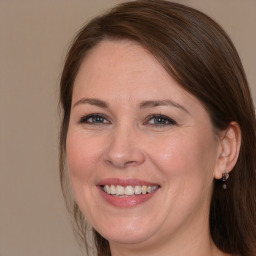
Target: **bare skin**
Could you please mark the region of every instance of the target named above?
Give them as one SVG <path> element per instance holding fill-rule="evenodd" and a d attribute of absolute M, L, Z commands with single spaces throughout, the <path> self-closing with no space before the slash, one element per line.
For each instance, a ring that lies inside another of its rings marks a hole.
<path fill-rule="evenodd" d="M 239 144 L 239 138 L 235 123 L 217 137 L 215 133 L 208 113 L 198 100 L 179 86 L 167 73 L 154 57 L 143 48 L 135 43 L 124 41 L 102 41 L 83 61 L 75 81 L 72 102 L 72 106 L 67 139 L 67 154 L 71 183 L 77 203 L 88 221 L 110 244 L 112 256 L 144 255 L 151 256 L 203 256 L 207 255 L 218 256 L 228 255 L 217 249 L 211 238 L 209 228 L 209 212 L 213 180 L 221 178 L 223 170 L 231 170 L 236 161 Z M 109 179 L 119 179 L 121 183 L 129 183 L 129 179 L 135 179 L 157 185 L 157 189 L 151 197 L 143 203 L 135 200 L 132 206 L 127 207 L 122 205 L 122 198 L 104 194 L 102 187 L 106 186 L 103 181 Z M 105 198 L 111 198 L 110 202 Z"/>

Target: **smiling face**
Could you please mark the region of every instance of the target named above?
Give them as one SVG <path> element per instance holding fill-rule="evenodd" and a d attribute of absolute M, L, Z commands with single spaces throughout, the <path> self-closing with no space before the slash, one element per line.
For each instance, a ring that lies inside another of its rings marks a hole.
<path fill-rule="evenodd" d="M 188 93 L 175 82 L 153 56 L 140 46 L 134 43 L 126 41 L 109 41 L 105 40 L 93 49 L 82 63 L 74 84 L 71 114 L 67 137 L 67 154 L 71 183 L 76 200 L 85 217 L 96 230 L 109 241 L 111 246 L 119 244 L 153 246 L 168 240 L 198 239 L 197 234 L 209 236 L 208 218 L 213 179 L 220 148 L 210 120 L 209 114 L 195 97 Z"/>

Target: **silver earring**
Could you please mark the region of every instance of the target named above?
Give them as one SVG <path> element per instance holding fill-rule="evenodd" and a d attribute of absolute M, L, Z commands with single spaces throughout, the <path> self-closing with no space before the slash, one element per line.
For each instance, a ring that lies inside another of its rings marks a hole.
<path fill-rule="evenodd" d="M 225 181 L 229 178 L 229 172 L 228 174 L 225 170 L 224 173 L 222 175 L 222 179 L 223 183 L 222 188 L 225 189 L 227 188 Z"/>

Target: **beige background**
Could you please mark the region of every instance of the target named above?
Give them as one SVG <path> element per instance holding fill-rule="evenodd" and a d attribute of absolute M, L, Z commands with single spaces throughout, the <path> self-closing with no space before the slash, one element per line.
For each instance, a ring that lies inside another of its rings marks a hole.
<path fill-rule="evenodd" d="M 42 1 L 28 0 L 0 0 L 0 125 L 0 256 L 76 256 L 83 255 L 75 241 L 65 209 L 58 180 L 57 154 L 58 114 L 57 109 L 58 82 L 65 53 L 69 43 L 74 34 L 86 20 L 105 9 L 121 1 L 107 0 L 46 0 Z M 256 52 L 255 48 L 256 40 L 256 0 L 181 0 L 176 2 L 184 3 L 202 10 L 221 23 L 230 35 L 236 45 L 242 59 L 255 98 L 256 100 Z"/>

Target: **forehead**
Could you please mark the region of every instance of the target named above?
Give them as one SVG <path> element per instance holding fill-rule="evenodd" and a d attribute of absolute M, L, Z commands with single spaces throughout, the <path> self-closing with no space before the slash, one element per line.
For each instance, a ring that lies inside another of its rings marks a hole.
<path fill-rule="evenodd" d="M 161 71 L 162 75 L 170 78 L 166 72 L 153 55 L 148 52 L 145 48 L 134 42 L 125 40 L 126 41 L 116 40 L 103 40 L 87 54 L 80 67 L 76 80 L 83 78 L 88 78 L 96 73 L 98 78 L 102 78 L 105 74 L 108 78 L 111 76 L 115 76 L 116 79 L 120 75 L 134 75 L 137 73 L 144 73 L 148 72 L 153 69 L 157 70 L 154 76 L 158 75 Z"/>
<path fill-rule="evenodd" d="M 130 41 L 117 41 L 104 40 L 89 52 L 86 56 L 81 65 L 74 84 L 74 94 L 81 93 L 81 91 L 89 93 L 89 92 L 107 90 L 113 92 L 113 90 L 118 91 L 125 94 L 134 90 L 136 90 L 137 95 L 141 91 L 146 90 L 156 93 L 166 93 L 171 90 L 172 86 L 179 87 L 179 91 L 184 93 L 185 92 L 160 64 L 156 58 L 144 48 L 138 44 Z"/>

